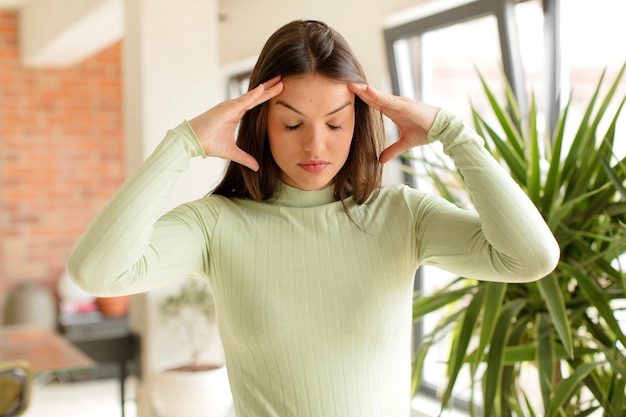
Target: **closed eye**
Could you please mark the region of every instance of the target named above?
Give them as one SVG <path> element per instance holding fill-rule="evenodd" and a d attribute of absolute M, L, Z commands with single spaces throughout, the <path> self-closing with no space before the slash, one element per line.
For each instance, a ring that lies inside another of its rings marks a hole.
<path fill-rule="evenodd" d="M 302 124 L 300 123 L 301 124 L 293 125 L 285 125 L 285 129 L 289 131 L 294 131 L 298 129 Z"/>
<path fill-rule="evenodd" d="M 293 125 L 285 125 L 285 129 L 289 131 L 294 131 L 300 128 L 302 125 L 300 122 L 299 124 Z M 328 128 L 333 131 L 337 131 L 342 129 L 342 126 L 340 125 L 335 125 L 327 124 Z"/>

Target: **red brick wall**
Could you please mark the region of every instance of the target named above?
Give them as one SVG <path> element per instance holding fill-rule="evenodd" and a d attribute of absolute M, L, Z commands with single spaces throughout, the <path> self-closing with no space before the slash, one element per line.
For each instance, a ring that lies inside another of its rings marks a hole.
<path fill-rule="evenodd" d="M 74 67 L 65 69 L 35 69 L 22 67 L 19 60 L 18 18 L 15 12 L 0 11 L 0 308 L 3 303 L 6 292 L 20 282 L 30 280 L 54 287 L 73 245 L 90 220 L 124 179 L 121 65 L 121 44 L 116 44 Z"/>

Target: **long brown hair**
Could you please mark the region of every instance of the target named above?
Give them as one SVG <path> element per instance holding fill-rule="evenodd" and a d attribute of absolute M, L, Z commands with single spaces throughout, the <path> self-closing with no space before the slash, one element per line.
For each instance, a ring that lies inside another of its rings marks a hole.
<path fill-rule="evenodd" d="M 364 71 L 346 41 L 339 33 L 322 22 L 297 20 L 285 25 L 272 34 L 263 48 L 250 77 L 249 90 L 279 75 L 285 77 L 303 74 L 317 74 L 342 82 L 366 82 Z M 336 176 L 334 186 L 334 199 L 342 201 L 350 196 L 360 205 L 380 189 L 382 180 L 382 167 L 378 160 L 379 155 L 383 148 L 385 139 L 381 115 L 355 96 L 355 127 L 349 155 L 346 162 Z M 237 137 L 238 146 L 256 158 L 260 166 L 258 173 L 236 163 L 229 163 L 222 181 L 218 184 L 212 193 L 232 197 L 250 198 L 259 202 L 273 197 L 280 171 L 271 154 L 267 134 L 267 113 L 268 103 L 266 102 L 248 111 L 240 121 Z"/>

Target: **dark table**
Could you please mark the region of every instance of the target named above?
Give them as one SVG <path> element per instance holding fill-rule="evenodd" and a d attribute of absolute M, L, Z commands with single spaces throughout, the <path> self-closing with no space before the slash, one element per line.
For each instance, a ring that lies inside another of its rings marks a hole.
<path fill-rule="evenodd" d="M 115 363 L 118 367 L 118 377 L 120 384 L 121 403 L 122 417 L 124 417 L 125 391 L 125 383 L 131 365 L 135 374 L 139 375 L 139 337 L 131 331 L 126 317 L 112 317 L 102 316 L 94 320 L 83 320 L 78 313 L 75 317 L 65 315 L 59 319 L 59 331 L 80 350 L 99 363 Z"/>

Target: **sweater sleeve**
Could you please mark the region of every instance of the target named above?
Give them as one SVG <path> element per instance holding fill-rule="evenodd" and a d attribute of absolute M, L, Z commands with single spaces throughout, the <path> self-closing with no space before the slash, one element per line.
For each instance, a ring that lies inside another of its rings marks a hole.
<path fill-rule="evenodd" d="M 95 295 L 106 296 L 129 294 L 146 291 L 202 269 L 206 263 L 206 242 L 201 242 L 202 236 L 198 231 L 198 221 L 192 210 L 177 209 L 160 219 L 159 215 L 180 173 L 188 169 L 191 157 L 206 155 L 189 124 L 185 122 L 169 132 L 152 154 L 122 186 L 92 222 L 76 244 L 67 262 L 69 276 L 83 289 Z"/>
<path fill-rule="evenodd" d="M 463 177 L 477 213 L 462 210 L 453 205 L 430 198 L 422 199 L 417 224 L 418 242 L 427 242 L 419 247 L 418 256 L 421 263 L 437 266 L 459 275 L 477 279 L 510 282 L 526 282 L 539 279 L 548 274 L 556 267 L 560 254 L 558 244 L 536 207 L 519 186 L 504 170 L 486 149 L 482 138 L 472 130 L 465 126 L 461 120 L 445 110 L 441 110 L 429 132 L 429 142 L 442 141 L 444 153 L 452 159 Z"/>

